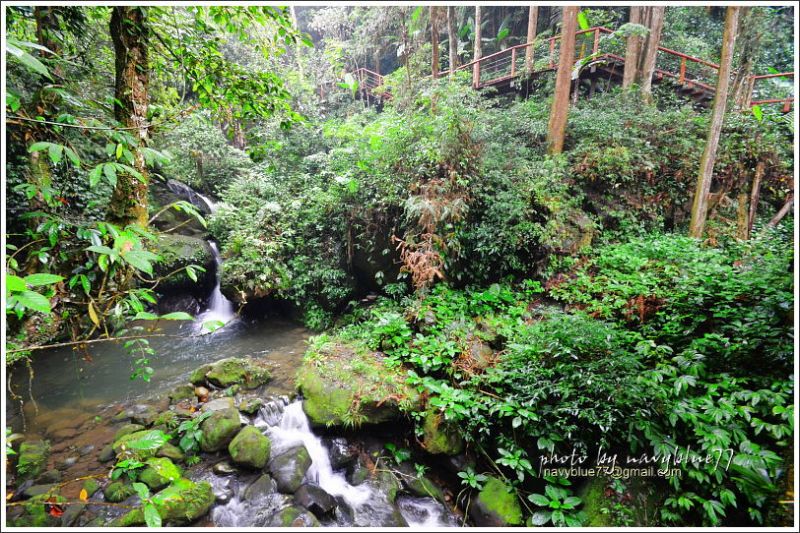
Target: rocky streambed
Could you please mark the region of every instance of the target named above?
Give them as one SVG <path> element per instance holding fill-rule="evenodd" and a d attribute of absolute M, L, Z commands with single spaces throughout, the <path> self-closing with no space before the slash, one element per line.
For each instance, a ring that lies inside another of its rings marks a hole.
<path fill-rule="evenodd" d="M 150 499 L 166 525 L 245 526 L 455 526 L 467 523 L 499 524 L 514 523 L 491 510 L 503 501 L 502 491 L 485 504 L 473 497 L 468 520 L 462 514 L 466 501 L 456 501 L 460 488 L 456 474 L 470 463 L 461 443 L 432 412 L 425 423 L 425 433 L 417 439 L 401 408 L 421 403 L 421 398 L 404 384 L 399 373 L 382 365 L 381 355 L 334 345 L 320 345 L 305 356 L 280 357 L 274 353 L 222 358 L 188 369 L 160 389 L 122 401 L 73 400 L 58 408 L 41 409 L 38 417 L 30 417 L 27 431 L 10 439 L 16 452 L 10 464 L 7 489 L 8 524 L 20 526 L 132 526 L 146 523 L 141 500 L 132 481 L 147 485 Z M 130 475 L 118 466 L 137 464 Z"/>

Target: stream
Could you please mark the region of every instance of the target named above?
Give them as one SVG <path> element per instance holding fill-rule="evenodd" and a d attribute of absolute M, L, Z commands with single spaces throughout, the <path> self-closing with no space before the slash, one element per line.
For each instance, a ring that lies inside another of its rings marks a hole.
<path fill-rule="evenodd" d="M 26 368 L 16 368 L 9 379 L 6 419 L 15 432 L 24 432 L 26 437 L 47 439 L 52 447 L 48 468 L 59 471 L 63 480 L 106 472 L 111 464 L 98 462 L 97 452 L 112 441 L 124 414 L 152 408 L 163 411 L 169 404 L 165 394 L 179 385 L 186 385 L 190 373 L 201 365 L 231 357 L 249 357 L 268 363 L 273 379 L 255 392 L 266 403 L 252 418 L 243 417 L 272 440 L 271 457 L 302 443 L 312 460 L 303 482 L 320 487 L 336 500 L 336 513 L 320 521 L 323 526 L 358 526 L 407 525 L 418 527 L 455 526 L 459 523 L 443 504 L 431 498 L 400 494 L 391 503 L 383 486 L 370 480 L 350 485 L 345 468 L 333 469 L 330 458 L 329 438 L 312 431 L 299 399 L 295 398 L 295 374 L 302 360 L 310 332 L 292 321 L 274 317 L 237 317 L 233 305 L 220 291 L 219 268 L 223 264 L 215 243 L 211 242 L 218 268 L 217 282 L 206 300 L 206 307 L 193 322 L 156 321 L 147 323 L 153 352 L 149 363 L 154 372 L 151 380 L 131 379 L 133 357 L 117 342 L 103 342 L 44 350 L 32 359 L 30 375 Z M 215 473 L 213 466 L 221 460 L 215 453 L 197 465 L 185 468 L 185 476 L 195 481 L 209 481 L 218 500 L 199 525 L 238 527 L 275 525 L 275 515 L 293 503 L 293 497 L 273 490 L 248 490 L 259 481 L 259 473 L 240 470 L 232 475 Z M 208 320 L 220 320 L 225 326 L 210 333 L 201 327 Z M 211 212 L 214 204 L 198 194 Z M 101 490 L 92 499 L 103 499 Z M 97 513 L 110 519 L 104 510 Z"/>

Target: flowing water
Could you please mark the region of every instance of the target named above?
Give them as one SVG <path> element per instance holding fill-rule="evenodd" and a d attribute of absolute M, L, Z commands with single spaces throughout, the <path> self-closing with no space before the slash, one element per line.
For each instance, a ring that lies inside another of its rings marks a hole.
<path fill-rule="evenodd" d="M 449 511 L 435 499 L 401 496 L 393 504 L 376 481 L 368 480 L 359 485 L 350 485 L 344 471 L 333 470 L 328 450 L 320 436 L 313 432 L 299 400 L 289 401 L 294 392 L 295 374 L 302 360 L 309 331 L 290 321 L 276 317 L 236 318 L 232 305 L 220 291 L 219 276 L 221 261 L 216 245 L 211 242 L 218 268 L 217 283 L 208 299 L 208 306 L 193 323 L 161 321 L 147 323 L 150 346 L 155 350 L 148 364 L 155 370 L 149 382 L 131 378 L 133 360 L 141 355 L 129 353 L 120 342 L 99 342 L 40 351 L 32 360 L 30 371 L 18 368 L 12 372 L 7 393 L 7 421 L 14 430 L 49 439 L 52 447 L 51 463 L 61 470 L 65 479 L 106 472 L 108 466 L 97 461 L 97 450 L 110 443 L 118 426 L 113 423 L 113 415 L 121 410 L 156 404 L 166 391 L 188 382 L 188 375 L 201 365 L 229 357 L 252 357 L 269 362 L 273 379 L 259 394 L 268 401 L 251 422 L 271 439 L 271 456 L 301 444 L 307 448 L 312 461 L 303 481 L 319 486 L 336 499 L 338 506 L 336 513 L 322 522 L 325 526 L 375 526 L 405 524 L 422 527 L 451 526 L 458 525 Z M 215 475 L 208 460 L 186 471 L 187 477 L 211 482 L 218 500 L 204 524 L 237 527 L 270 525 L 278 512 L 292 504 L 292 497 L 273 490 L 258 492 L 257 497 L 248 497 L 248 490 L 259 474 L 240 471 L 234 476 Z M 174 190 L 213 211 L 214 203 L 175 181 Z M 210 320 L 219 320 L 227 325 L 210 333 L 201 331 L 201 325 Z"/>

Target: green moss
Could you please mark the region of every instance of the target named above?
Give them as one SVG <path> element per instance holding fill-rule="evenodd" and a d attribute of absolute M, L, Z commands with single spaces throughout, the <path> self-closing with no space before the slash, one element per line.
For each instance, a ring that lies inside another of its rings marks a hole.
<path fill-rule="evenodd" d="M 583 505 L 582 509 L 587 518 L 585 525 L 591 527 L 609 527 L 614 525 L 608 513 L 604 513 L 602 510 L 608 506 L 608 498 L 605 497 L 606 478 L 600 477 L 593 477 L 587 482 L 579 493 L 579 497 L 583 500 Z"/>
<path fill-rule="evenodd" d="M 431 497 L 443 503 L 445 502 L 444 498 L 444 494 L 441 488 L 435 485 L 431 480 L 426 477 L 417 477 L 407 483 L 409 491 L 417 496 L 426 497 Z"/>
<path fill-rule="evenodd" d="M 206 514 L 214 503 L 215 499 L 211 485 L 206 482 L 196 483 L 184 478 L 175 480 L 170 486 L 152 496 L 152 501 L 164 522 L 180 524 L 190 523 Z M 125 527 L 145 524 L 142 509 L 134 509 L 112 524 Z"/>
<path fill-rule="evenodd" d="M 204 286 L 212 279 L 214 263 L 213 254 L 209 245 L 204 239 L 184 235 L 170 234 L 160 235 L 157 250 L 163 261 L 156 264 L 154 270 L 157 277 L 172 274 L 160 282 L 159 289 L 163 291 L 170 291 L 185 288 L 190 290 L 197 287 L 199 283 Z M 206 268 L 206 273 L 198 272 L 198 283 L 190 279 L 184 270 L 178 270 L 193 264 Z"/>
<path fill-rule="evenodd" d="M 212 366 L 211 364 L 206 364 L 192 371 L 188 378 L 190 383 L 194 385 L 204 385 L 206 382 L 206 377 L 207 373 L 211 370 Z"/>
<path fill-rule="evenodd" d="M 228 387 L 239 385 L 249 388 L 255 388 L 268 382 L 272 378 L 267 368 L 255 361 L 242 358 L 227 358 L 212 364 L 210 370 L 205 374 L 205 378 L 211 383 L 220 387 Z"/>
<path fill-rule="evenodd" d="M 123 437 L 130 434 L 144 430 L 145 428 L 143 425 L 130 423 L 124 425 L 118 429 L 114 436 L 113 440 L 114 442 L 119 441 Z"/>
<path fill-rule="evenodd" d="M 522 517 L 522 513 L 518 499 L 513 490 L 507 485 L 495 477 L 490 477 L 483 488 L 479 493 L 478 498 L 485 509 L 499 517 L 502 522 L 511 525 L 521 525 L 523 522 Z"/>
<path fill-rule="evenodd" d="M 120 481 L 114 481 L 105 487 L 103 493 L 106 501 L 114 503 L 118 503 L 135 494 L 135 491 L 131 484 Z"/>
<path fill-rule="evenodd" d="M 91 497 L 93 495 L 101 488 L 97 480 L 93 478 L 88 478 L 90 479 L 85 480 L 83 484 L 82 489 L 86 491 L 87 497 Z"/>
<path fill-rule="evenodd" d="M 428 452 L 434 454 L 440 454 L 455 455 L 463 451 L 464 443 L 458 431 L 454 426 L 443 419 L 443 416 L 430 408 L 426 413 L 423 426 L 424 434 L 423 445 Z"/>
<path fill-rule="evenodd" d="M 270 458 L 271 441 L 257 429 L 252 426 L 247 426 L 240 431 L 229 444 L 228 449 L 232 459 L 235 463 L 257 469 L 262 469 Z"/>
<path fill-rule="evenodd" d="M 201 451 L 212 452 L 225 448 L 239 431 L 241 427 L 241 421 L 239 417 L 239 412 L 233 408 L 227 408 L 215 412 L 201 424 L 202 436 L 200 442 Z"/>
<path fill-rule="evenodd" d="M 31 498 L 24 503 L 23 507 L 24 511 L 22 515 L 13 522 L 9 524 L 16 527 L 54 527 L 60 525 L 60 519 L 52 516 L 47 512 L 45 507 L 46 501 L 64 502 L 66 499 L 59 495 L 54 495 L 43 494 Z"/>
<path fill-rule="evenodd" d="M 29 479 L 35 479 L 45 470 L 50 451 L 49 442 L 45 441 L 25 441 L 20 446 L 17 467 L 17 474 L 19 482 Z"/>
<path fill-rule="evenodd" d="M 320 343 L 308 351 L 297 375 L 297 385 L 304 398 L 303 407 L 312 424 L 319 426 L 358 426 L 365 423 L 374 424 L 390 421 L 398 417 L 401 411 L 419 404 L 419 394 L 405 383 L 405 377 L 401 371 L 387 366 L 383 355 L 372 352 L 359 344 Z"/>
<path fill-rule="evenodd" d="M 175 465 L 170 459 L 162 457 L 147 459 L 146 466 L 139 476 L 139 480 L 153 490 L 157 490 L 166 486 L 171 482 L 181 477 L 182 473 L 180 468 Z"/>

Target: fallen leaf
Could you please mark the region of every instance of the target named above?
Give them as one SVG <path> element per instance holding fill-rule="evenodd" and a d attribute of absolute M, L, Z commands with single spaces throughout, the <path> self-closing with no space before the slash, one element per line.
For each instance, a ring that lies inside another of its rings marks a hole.
<path fill-rule="evenodd" d="M 80 493 L 79 494 L 79 499 L 84 502 L 86 502 L 88 499 L 88 494 L 86 489 L 81 489 Z"/>

